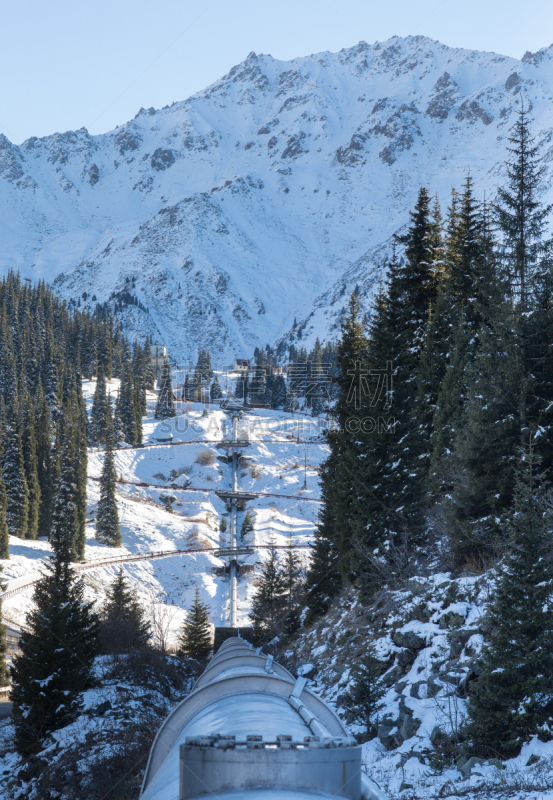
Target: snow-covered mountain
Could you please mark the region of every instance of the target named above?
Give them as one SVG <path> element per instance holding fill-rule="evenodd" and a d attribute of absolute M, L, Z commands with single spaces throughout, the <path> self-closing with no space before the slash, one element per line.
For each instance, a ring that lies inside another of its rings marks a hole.
<path fill-rule="evenodd" d="M 135 119 L 107 134 L 92 136 L 84 129 L 27 141 L 18 147 L 0 136 L 0 204 L 1 270 L 19 269 L 24 277 L 45 278 L 66 298 L 105 301 L 114 293 L 131 292 L 150 312 L 126 305 L 121 316 L 131 335 L 146 333 L 168 345 L 173 358 L 182 363 L 204 345 L 221 361 L 250 353 L 253 347 L 289 335 L 306 339 L 334 336 L 346 293 L 357 285 L 367 298 L 380 275 L 390 237 L 406 223 L 420 183 L 427 185 L 447 204 L 451 187 L 460 185 L 470 166 L 479 195 L 492 195 L 501 176 L 508 134 L 522 95 L 532 110 L 537 138 L 547 162 L 547 192 L 553 201 L 550 161 L 553 157 L 553 46 L 519 60 L 494 54 L 452 48 L 418 35 L 283 62 L 253 53 L 215 84 L 187 100 L 159 110 L 141 109 Z"/>

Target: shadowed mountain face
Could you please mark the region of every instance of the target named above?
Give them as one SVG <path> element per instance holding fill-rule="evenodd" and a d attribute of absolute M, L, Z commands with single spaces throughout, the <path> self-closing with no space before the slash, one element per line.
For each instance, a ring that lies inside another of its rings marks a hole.
<path fill-rule="evenodd" d="M 158 111 L 142 109 L 132 121 L 107 134 L 91 137 L 85 129 L 27 141 L 18 147 L 0 136 L 1 270 L 19 269 L 23 276 L 47 279 L 62 296 L 85 305 L 119 295 L 122 322 L 131 336 L 146 334 L 168 345 L 172 356 L 180 362 L 195 357 L 199 347 L 208 347 L 218 361 L 249 354 L 255 346 L 289 336 L 293 341 L 335 337 L 347 292 L 357 286 L 367 304 L 385 263 L 390 236 L 404 226 L 422 182 L 447 206 L 452 186 L 460 186 L 470 166 L 478 195 L 491 197 L 502 178 L 508 135 L 522 96 L 533 112 L 534 131 L 547 165 L 546 194 L 553 200 L 549 162 L 553 157 L 553 46 L 518 60 L 490 53 L 453 49 L 423 37 L 410 37 L 282 62 L 253 53 L 217 83 L 189 99 Z M 149 312 L 128 303 L 135 297 Z"/>

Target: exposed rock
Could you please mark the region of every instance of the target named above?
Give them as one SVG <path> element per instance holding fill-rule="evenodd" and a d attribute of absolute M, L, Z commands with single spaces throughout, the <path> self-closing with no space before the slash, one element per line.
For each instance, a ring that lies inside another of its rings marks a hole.
<path fill-rule="evenodd" d="M 475 100 L 471 101 L 467 100 L 460 105 L 460 108 L 456 115 L 456 118 L 459 122 L 464 120 L 473 123 L 479 119 L 486 125 L 490 125 L 494 118 L 488 114 Z"/>
<path fill-rule="evenodd" d="M 151 159 L 151 167 L 157 171 L 163 171 L 167 169 L 175 163 L 175 156 L 173 150 L 158 148 L 154 153 Z"/>
<path fill-rule="evenodd" d="M 396 721 L 384 720 L 379 725 L 377 734 L 383 746 L 388 750 L 392 750 L 399 746 L 402 741 L 398 734 L 398 729 Z"/>
<path fill-rule="evenodd" d="M 465 645 L 474 634 L 479 634 L 479 629 L 456 629 L 450 635 L 450 659 L 458 658 L 461 654 Z"/>
<path fill-rule="evenodd" d="M 508 78 L 505 83 L 505 91 L 517 90 L 520 82 L 520 77 L 517 72 L 513 72 Z"/>
<path fill-rule="evenodd" d="M 411 650 L 418 651 L 422 649 L 426 646 L 426 640 L 413 631 L 408 631 L 404 632 L 400 631 L 396 631 L 392 637 L 394 642 L 397 646 L 407 648 Z"/>
<path fill-rule="evenodd" d="M 96 164 L 92 164 L 88 171 L 90 185 L 94 186 L 99 180 L 99 169 Z"/>
<path fill-rule="evenodd" d="M 397 655 L 397 662 L 400 666 L 404 667 L 409 666 L 415 661 L 417 656 L 416 653 L 409 650 L 401 650 Z"/>
<path fill-rule="evenodd" d="M 428 685 L 427 681 L 419 681 L 411 685 L 410 692 L 410 696 L 419 699 L 425 699 L 428 695 Z"/>

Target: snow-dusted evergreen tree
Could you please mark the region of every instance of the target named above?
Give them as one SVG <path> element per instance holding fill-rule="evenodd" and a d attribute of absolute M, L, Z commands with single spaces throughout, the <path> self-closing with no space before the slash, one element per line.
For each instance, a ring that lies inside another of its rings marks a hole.
<path fill-rule="evenodd" d="M 523 743 L 529 741 L 532 735 L 547 741 L 553 737 L 553 617 L 551 613 L 553 598 L 553 562 L 551 558 L 551 534 L 553 519 L 542 472 L 538 473 L 538 464 L 533 448 L 529 446 L 524 455 L 516 479 L 514 508 L 508 522 L 509 554 L 500 568 L 495 595 L 488 610 L 491 626 L 490 638 L 481 656 L 478 681 L 472 686 L 468 705 L 471 720 L 465 732 L 470 751 L 487 756 L 510 758 L 518 754 Z"/>
<path fill-rule="evenodd" d="M 211 386 L 210 393 L 210 400 L 215 403 L 223 397 L 223 393 L 221 388 L 219 382 L 217 375 L 216 375 Z"/>
<path fill-rule="evenodd" d="M 96 386 L 93 399 L 90 422 L 90 438 L 93 443 L 97 445 L 102 445 L 105 443 L 106 427 L 107 402 L 106 384 L 103 365 L 100 361 L 98 368 L 98 373 Z"/>
<path fill-rule="evenodd" d="M 122 540 L 119 525 L 119 521 L 116 498 L 116 488 L 117 476 L 113 448 L 113 423 L 110 410 L 108 407 L 106 439 L 106 446 L 100 483 L 100 499 L 98 505 L 96 521 L 96 537 L 99 542 L 114 547 L 120 547 Z"/>
<path fill-rule="evenodd" d="M 145 613 L 138 599 L 136 590 L 130 587 L 121 567 L 116 578 L 108 590 L 106 599 L 100 611 L 100 640 L 102 651 L 109 654 L 127 653 L 147 646 L 150 639 L 150 624 L 146 619 Z"/>
<path fill-rule="evenodd" d="M 54 498 L 52 512 L 52 521 L 50 535 L 50 543 L 57 558 L 63 562 L 78 561 L 85 555 L 77 551 L 77 534 L 79 526 L 76 498 L 76 478 L 75 469 L 77 453 L 76 440 L 71 418 L 64 415 L 63 423 L 58 434 L 60 441 L 61 451 L 56 470 L 56 476 L 54 484 Z"/>
<path fill-rule="evenodd" d="M 23 399 L 22 422 L 22 449 L 26 481 L 28 489 L 28 515 L 27 538 L 36 539 L 39 533 L 39 520 L 41 500 L 41 492 L 38 471 L 36 428 L 36 406 L 27 392 Z"/>
<path fill-rule="evenodd" d="M 152 359 L 150 341 L 147 336 L 144 348 L 145 374 L 145 385 L 147 390 L 152 391 L 154 390 L 154 384 L 155 380 L 154 373 L 152 365 Z"/>
<path fill-rule="evenodd" d="M 113 431 L 114 441 L 116 445 L 119 443 L 125 442 L 125 433 L 123 424 L 121 419 L 120 406 L 120 394 L 118 393 L 115 401 L 113 413 Z M 108 398 L 110 403 L 112 398 Z"/>
<path fill-rule="evenodd" d="M 295 542 L 291 537 L 283 560 L 282 571 L 286 594 L 286 600 L 287 606 L 283 623 L 283 632 L 287 635 L 292 635 L 297 632 L 301 626 L 301 618 L 300 614 L 304 596 L 304 571 L 302 561 L 295 546 Z"/>
<path fill-rule="evenodd" d="M 158 398 L 155 411 L 155 419 L 160 420 L 169 419 L 175 416 L 175 409 L 173 397 L 173 391 L 172 387 L 170 365 L 167 359 L 163 366 L 162 375 L 160 383 Z"/>
<path fill-rule="evenodd" d="M 20 653 L 15 656 L 11 669 L 12 686 L 11 699 L 13 704 L 12 717 L 15 730 L 15 744 L 18 752 L 25 757 L 34 753 L 42 746 L 48 734 L 73 722 L 82 708 L 82 693 L 89 686 L 93 660 L 98 650 L 98 621 L 92 610 L 92 604 L 84 602 L 84 586 L 70 567 L 68 560 L 63 558 L 60 550 L 48 568 L 48 574 L 36 584 L 33 597 L 33 609 L 28 615 L 20 643 Z"/>
<path fill-rule="evenodd" d="M 349 721 L 361 723 L 365 729 L 362 735 L 358 737 L 358 741 L 367 741 L 375 736 L 379 719 L 379 713 L 384 706 L 383 699 L 388 688 L 381 682 L 381 676 L 386 666 L 377 659 L 374 643 L 369 643 L 364 652 L 359 658 L 352 661 L 351 668 L 351 682 L 349 690 L 340 696 L 340 704 L 348 713 Z"/>
<path fill-rule="evenodd" d="M 7 498 L 5 488 L 0 468 L 0 559 L 10 559 L 9 544 L 9 536 L 7 522 Z"/>
<path fill-rule="evenodd" d="M 17 405 L 13 404 L 7 414 L 9 421 L 3 445 L 2 464 L 2 471 L 7 501 L 7 510 L 6 515 L 9 534 L 21 538 L 26 538 L 28 529 L 28 520 L 29 500 L 27 483 L 26 479 L 21 438 L 19 431 L 19 411 Z"/>
<path fill-rule="evenodd" d="M 129 358 L 122 364 L 122 376 L 120 388 L 120 414 L 125 436 L 125 441 L 130 444 L 137 444 L 136 415 L 135 398 L 133 382 L 132 366 Z"/>
<path fill-rule="evenodd" d="M 2 602 L 0 598 L 0 686 L 4 687 L 9 685 L 9 671 L 6 663 L 7 647 L 6 636 L 7 630 L 6 626 L 2 621 Z M 6 584 L 0 580 L 0 591 L 3 592 L 6 590 Z M 0 574 L 3 568 L 0 565 Z"/>
<path fill-rule="evenodd" d="M 207 605 L 201 601 L 200 596 L 199 588 L 196 586 L 195 599 L 193 605 L 186 617 L 181 634 L 179 651 L 184 658 L 191 658 L 200 661 L 207 657 L 212 648 L 212 631 L 209 622 L 209 609 Z"/>
<path fill-rule="evenodd" d="M 240 534 L 240 538 L 242 541 L 246 541 L 248 537 L 252 534 L 254 530 L 250 512 L 251 511 L 247 510 L 244 517 L 241 527 Z"/>
<path fill-rule="evenodd" d="M 332 514 L 330 510 L 333 506 L 332 497 L 330 503 L 326 502 L 332 489 L 331 485 L 328 481 L 324 488 L 324 503 L 315 532 L 315 543 L 311 553 L 311 559 L 305 582 L 305 597 L 307 609 L 305 624 L 309 625 L 328 611 L 334 598 L 339 592 L 342 586 L 342 581 L 338 566 L 339 557 L 329 535 L 332 518 L 327 519 L 327 515 Z M 331 468 L 331 462 L 327 461 L 327 468 Z"/>
<path fill-rule="evenodd" d="M 493 545 L 502 535 L 503 519 L 511 507 L 518 448 L 528 442 L 531 433 L 541 432 L 534 445 L 546 469 L 553 463 L 552 429 L 553 421 L 553 377 L 551 365 L 553 336 L 551 273 L 553 258 L 553 242 L 545 238 L 547 218 L 552 208 L 540 202 L 539 194 L 544 171 L 531 135 L 526 111 L 522 108 L 510 138 L 507 187 L 500 189 L 495 214 L 501 240 L 497 257 L 498 268 L 490 278 L 486 293 L 489 298 L 478 333 L 478 350 L 467 374 L 467 399 L 455 441 L 455 468 L 460 478 L 454 487 L 452 509 L 453 537 L 462 559 Z"/>
<path fill-rule="evenodd" d="M 260 577 L 255 580 L 255 593 L 252 599 L 252 606 L 249 617 L 252 622 L 255 641 L 259 643 L 269 641 L 282 631 L 287 606 L 286 587 L 283 575 L 279 563 L 274 539 L 271 539 L 268 549 L 268 558 L 262 565 Z"/>
<path fill-rule="evenodd" d="M 285 407 L 287 402 L 287 391 L 285 377 L 281 374 L 279 374 L 274 377 L 272 397 L 271 402 L 271 406 L 276 409 Z"/>

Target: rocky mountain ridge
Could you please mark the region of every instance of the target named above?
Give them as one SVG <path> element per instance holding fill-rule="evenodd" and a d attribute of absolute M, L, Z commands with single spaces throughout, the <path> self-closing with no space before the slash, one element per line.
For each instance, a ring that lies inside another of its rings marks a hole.
<path fill-rule="evenodd" d="M 164 109 L 141 109 L 133 120 L 107 134 L 92 136 L 85 129 L 28 140 L 18 147 L 0 136 L 1 270 L 19 269 L 24 277 L 47 279 L 66 299 L 83 304 L 118 300 L 123 323 L 132 336 L 147 333 L 168 345 L 175 361 L 184 363 L 206 345 L 220 363 L 251 353 L 257 344 L 335 337 L 346 294 L 357 286 L 366 306 L 384 268 L 391 236 L 406 225 L 420 183 L 430 186 L 446 206 L 452 186 L 459 186 L 470 167 L 478 195 L 492 196 L 502 176 L 508 133 L 523 98 L 531 109 L 536 137 L 546 164 L 545 194 L 553 200 L 550 163 L 553 158 L 553 46 L 519 60 L 494 54 L 450 48 L 420 35 L 300 58 L 285 62 L 254 53 L 206 90 Z M 128 300 L 135 297 L 149 312 Z"/>

